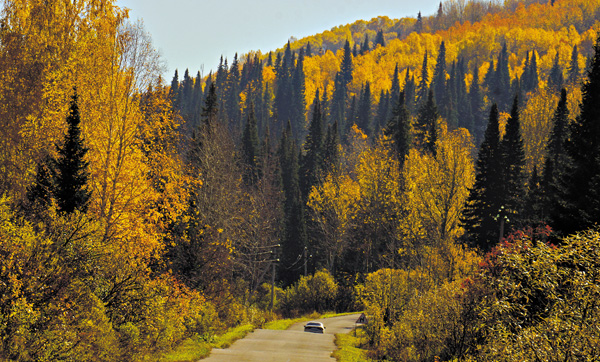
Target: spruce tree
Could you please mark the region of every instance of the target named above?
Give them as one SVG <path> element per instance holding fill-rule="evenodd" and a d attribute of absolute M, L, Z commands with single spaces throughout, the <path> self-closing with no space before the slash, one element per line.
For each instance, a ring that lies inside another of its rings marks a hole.
<path fill-rule="evenodd" d="M 396 63 L 392 79 L 391 89 L 390 91 L 391 99 L 395 101 L 398 99 L 400 92 L 400 88 L 399 73 L 398 64 Z"/>
<path fill-rule="evenodd" d="M 432 154 L 436 154 L 435 143 L 437 140 L 437 125 L 439 114 L 433 96 L 433 91 L 429 90 L 427 101 L 420 108 L 415 127 L 415 137 L 416 145 L 427 151 L 431 152 Z"/>
<path fill-rule="evenodd" d="M 411 115 L 414 110 L 415 105 L 415 101 L 416 87 L 414 78 L 414 74 L 410 77 L 410 69 L 407 67 L 406 72 L 405 82 L 403 91 L 404 93 L 405 105 L 407 109 Z"/>
<path fill-rule="evenodd" d="M 500 235 L 500 226 L 501 220 L 497 219 L 502 205 L 502 173 L 500 159 L 499 113 L 497 105 L 493 104 L 490 111 L 489 119 L 482 143 L 479 148 L 478 157 L 476 164 L 476 174 L 474 186 L 470 190 L 470 194 L 463 213 L 462 223 L 466 231 L 465 237 L 470 244 L 478 247 L 485 251 L 489 251 L 498 242 Z"/>
<path fill-rule="evenodd" d="M 349 41 L 346 41 L 344 49 L 344 56 L 340 70 L 336 75 L 334 82 L 334 86 L 335 86 L 332 98 L 330 117 L 334 121 L 338 121 L 340 127 L 340 131 L 344 134 L 352 125 L 352 123 L 348 124 L 346 121 L 346 111 L 348 96 L 347 94 L 348 90 L 348 85 L 352 80 L 352 69 L 353 71 L 352 55 L 350 51 L 350 46 Z"/>
<path fill-rule="evenodd" d="M 370 51 L 369 42 L 368 34 L 365 34 L 365 38 L 361 47 L 360 53 L 361 55 L 369 51 Z"/>
<path fill-rule="evenodd" d="M 373 134 L 372 129 L 372 115 L 371 107 L 372 109 L 371 98 L 370 84 L 371 83 L 367 82 L 364 87 L 361 93 L 359 102 L 357 106 L 357 113 L 356 115 L 357 125 L 366 135 L 370 136 Z"/>
<path fill-rule="evenodd" d="M 379 29 L 376 35 L 375 43 L 374 47 L 378 47 L 376 46 L 379 45 L 382 47 L 386 46 L 385 45 L 385 40 L 383 32 L 383 30 Z"/>
<path fill-rule="evenodd" d="M 411 146 L 410 116 L 405 104 L 404 91 L 399 96 L 397 100 L 391 117 L 386 127 L 385 132 L 391 139 L 393 143 L 396 156 L 401 166 L 403 166 L 405 158 L 408 154 Z"/>
<path fill-rule="evenodd" d="M 302 160 L 300 175 L 301 188 L 303 196 L 306 199 L 312 187 L 318 183 L 324 168 L 324 125 L 323 118 L 318 90 L 313 103 L 313 109 L 311 121 L 304 145 L 305 155 Z"/>
<path fill-rule="evenodd" d="M 475 65 L 473 72 L 473 79 L 468 96 L 470 105 L 470 115 L 472 128 L 469 129 L 474 138 L 476 145 L 479 145 L 482 141 L 486 126 L 485 123 L 485 119 L 482 111 L 483 109 L 483 98 L 479 82 L 479 74 L 478 67 Z"/>
<path fill-rule="evenodd" d="M 340 157 L 339 150 L 339 146 L 340 142 L 338 128 L 338 124 L 339 123 L 335 122 L 329 125 L 327 131 L 324 148 L 324 164 L 325 172 L 335 172 L 338 168 Z"/>
<path fill-rule="evenodd" d="M 520 129 L 519 104 L 517 95 L 514 99 L 510 115 L 507 121 L 505 134 L 500 144 L 501 162 L 503 180 L 502 184 L 503 212 L 506 217 L 508 223 L 516 225 L 518 224 L 524 197 L 525 178 L 523 169 L 525 165 L 525 155 L 523 142 Z"/>
<path fill-rule="evenodd" d="M 421 33 L 423 29 L 422 18 L 421 12 L 419 11 L 418 13 L 417 20 L 415 24 L 415 32 L 417 33 Z"/>
<path fill-rule="evenodd" d="M 506 43 L 504 43 L 501 51 L 498 57 L 497 64 L 494 76 L 494 83 L 492 88 L 490 88 L 491 96 L 495 101 L 497 103 L 500 110 L 507 110 L 510 106 L 510 87 L 511 83 L 509 71 L 508 58 L 508 52 Z"/>
<path fill-rule="evenodd" d="M 66 213 L 73 213 L 76 209 L 84 213 L 87 209 L 91 193 L 86 187 L 89 175 L 88 162 L 84 160 L 85 156 L 88 151 L 81 134 L 80 123 L 80 117 L 78 103 L 78 98 L 76 90 L 72 97 L 69 113 L 66 119 L 68 125 L 68 129 L 63 142 L 62 146 L 56 145 L 58 155 L 57 159 L 53 162 L 53 191 L 59 210 Z"/>
<path fill-rule="evenodd" d="M 548 78 L 548 85 L 554 92 L 559 92 L 563 85 L 564 80 L 562 72 L 562 69 L 559 64 L 559 53 L 557 52 L 551 69 Z"/>
<path fill-rule="evenodd" d="M 577 45 L 574 45 L 571 56 L 570 64 L 569 64 L 567 80 L 569 84 L 576 85 L 579 83 L 580 79 L 580 69 L 578 59 L 579 56 L 578 51 Z"/>
<path fill-rule="evenodd" d="M 442 41 L 439 48 L 438 56 L 432 80 L 431 88 L 433 88 L 434 93 L 434 97 L 437 105 L 443 108 L 443 102 L 445 98 L 446 86 L 446 54 L 445 43 L 446 42 Z"/>
<path fill-rule="evenodd" d="M 169 96 L 171 100 L 174 109 L 176 110 L 180 110 L 180 100 L 179 81 L 178 70 L 176 69 L 173 77 L 171 82 L 171 86 L 169 92 Z"/>
<path fill-rule="evenodd" d="M 260 157 L 260 144 L 258 132 L 257 121 L 255 115 L 253 102 L 251 103 L 242 137 L 242 154 L 244 166 L 244 170 L 243 179 L 246 184 L 250 186 L 256 184 L 260 176 L 259 173 L 259 166 L 258 162 Z"/>
<path fill-rule="evenodd" d="M 568 160 L 565 149 L 565 142 L 568 135 L 569 113 L 567 102 L 567 93 L 564 87 L 561 91 L 561 96 L 553 117 L 553 126 L 547 146 L 547 153 L 541 187 L 544 198 L 544 215 L 539 216 L 540 219 L 545 220 L 549 217 L 558 216 L 554 211 L 559 209 L 561 200 L 560 196 L 564 191 L 560 181 L 567 169 L 568 164 Z"/>
<path fill-rule="evenodd" d="M 566 171 L 561 174 L 561 183 L 564 188 L 558 208 L 554 214 L 554 227 L 563 234 L 568 234 L 588 228 L 600 222 L 600 37 L 594 47 L 594 53 L 588 74 L 588 79 L 582 87 L 582 100 L 580 105 L 581 113 L 574 122 L 570 123 L 569 130 L 569 136 L 566 140 L 565 147 L 569 160 Z"/>
<path fill-rule="evenodd" d="M 304 248 L 307 244 L 307 240 L 304 203 L 301 194 L 299 180 L 299 151 L 291 132 L 291 125 L 289 123 L 282 134 L 279 150 L 279 159 L 280 165 L 282 186 L 284 198 L 284 234 L 282 240 L 282 253 L 280 274 L 283 285 L 289 285 L 296 281 L 300 275 L 300 269 L 299 265 Z"/>
<path fill-rule="evenodd" d="M 425 51 L 422 68 L 421 73 L 421 77 L 420 82 L 418 86 L 416 97 L 417 97 L 416 103 L 419 107 L 426 101 L 429 88 L 428 84 L 429 78 L 428 72 L 427 57 L 428 59 L 427 51 Z"/>
<path fill-rule="evenodd" d="M 351 82 L 353 78 L 352 74 L 353 70 L 353 61 L 350 46 L 350 41 L 346 40 L 344 48 L 344 54 L 341 66 L 341 72 L 346 86 Z"/>
<path fill-rule="evenodd" d="M 382 90 L 380 94 L 379 102 L 373 124 L 373 135 L 378 135 L 385 126 L 390 118 L 391 114 L 390 100 L 391 96 L 389 92 Z"/>
<path fill-rule="evenodd" d="M 36 210 L 38 206 L 42 209 L 46 209 L 50 205 L 54 192 L 54 185 L 52 177 L 53 173 L 52 167 L 53 165 L 53 160 L 50 156 L 46 156 L 41 162 L 37 164 L 35 182 L 27 190 L 26 197 Z"/>
<path fill-rule="evenodd" d="M 290 117 L 292 122 L 293 132 L 298 137 L 303 137 L 305 130 L 305 107 L 306 109 L 305 100 L 305 88 L 304 59 L 304 51 L 301 49 L 295 66 L 292 78 L 291 87 L 292 104 Z"/>

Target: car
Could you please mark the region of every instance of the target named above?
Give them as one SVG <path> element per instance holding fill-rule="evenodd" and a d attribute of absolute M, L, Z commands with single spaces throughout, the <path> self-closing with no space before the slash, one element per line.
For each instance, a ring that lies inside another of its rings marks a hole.
<path fill-rule="evenodd" d="M 324 333 L 325 327 L 323 324 L 324 323 L 312 321 L 307 323 L 304 326 L 304 331 L 306 332 L 319 333 Z"/>

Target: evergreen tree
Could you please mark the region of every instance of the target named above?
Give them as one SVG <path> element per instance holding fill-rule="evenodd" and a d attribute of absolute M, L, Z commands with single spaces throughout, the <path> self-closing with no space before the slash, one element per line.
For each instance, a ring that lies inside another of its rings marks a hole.
<path fill-rule="evenodd" d="M 508 52 L 506 43 L 504 43 L 501 51 L 498 57 L 497 64 L 494 76 L 494 83 L 490 90 L 492 99 L 497 103 L 500 110 L 507 110 L 510 105 L 510 87 L 511 83 L 510 78 L 508 62 Z"/>
<path fill-rule="evenodd" d="M 241 124 L 242 120 L 240 108 L 240 74 L 238 56 L 236 53 L 228 73 L 226 84 L 224 105 L 227 118 L 231 131 L 241 129 Z"/>
<path fill-rule="evenodd" d="M 53 193 L 60 211 L 68 213 L 72 213 L 76 210 L 83 212 L 87 211 L 88 204 L 91 194 L 86 188 L 89 175 L 88 164 L 84 159 L 88 149 L 85 145 L 81 134 L 80 123 L 80 117 L 78 105 L 78 98 L 76 90 L 72 97 L 69 113 L 66 119 L 68 127 L 62 146 L 57 146 L 58 157 L 53 163 Z"/>
<path fill-rule="evenodd" d="M 400 87 L 399 74 L 398 63 L 396 63 L 392 79 L 392 81 L 390 93 L 391 97 L 394 101 L 398 99 L 400 92 Z"/>
<path fill-rule="evenodd" d="M 178 110 L 180 109 L 180 102 L 179 81 L 178 73 L 177 69 L 176 69 L 173 77 L 171 82 L 171 86 L 169 92 L 169 96 L 173 105 L 173 109 Z"/>
<path fill-rule="evenodd" d="M 445 43 L 446 42 L 442 41 L 439 48 L 438 56 L 435 69 L 433 75 L 431 88 L 433 89 L 434 93 L 434 97 L 436 104 L 443 108 L 443 104 L 442 103 L 445 98 L 446 86 L 446 54 Z"/>
<path fill-rule="evenodd" d="M 305 53 L 306 57 L 312 57 L 312 51 L 310 42 L 308 42 L 306 47 L 306 51 Z"/>
<path fill-rule="evenodd" d="M 356 95 L 354 95 L 350 103 L 350 106 L 347 113 L 347 117 L 345 121 L 346 128 L 343 131 L 346 135 L 351 128 L 351 127 L 357 123 L 357 104 Z"/>
<path fill-rule="evenodd" d="M 421 73 L 421 77 L 420 82 L 417 89 L 417 95 L 416 105 L 421 106 L 426 100 L 429 89 L 428 84 L 429 79 L 428 70 L 427 60 L 428 54 L 427 56 L 427 51 L 425 51 L 422 68 Z"/>
<path fill-rule="evenodd" d="M 339 164 L 340 155 L 339 154 L 339 146 L 340 142 L 338 128 L 338 123 L 334 122 L 328 126 L 327 132 L 325 140 L 324 153 L 324 164 L 325 172 L 335 172 Z"/>
<path fill-rule="evenodd" d="M 226 88 L 226 84 L 228 76 L 228 68 L 227 59 L 224 60 L 222 55 L 219 64 L 216 75 L 215 85 L 217 92 L 217 99 L 219 103 L 223 102 L 224 92 Z"/>
<path fill-rule="evenodd" d="M 244 171 L 243 178 L 245 183 L 250 186 L 256 184 L 260 176 L 259 173 L 260 144 L 258 132 L 257 121 L 255 115 L 253 102 L 251 103 L 248 113 L 247 121 L 243 132 L 242 141 L 242 154 L 244 166 Z"/>
<path fill-rule="evenodd" d="M 52 168 L 53 160 L 50 156 L 46 156 L 41 162 L 37 164 L 35 181 L 33 185 L 28 188 L 26 196 L 29 202 L 37 209 L 39 205 L 40 209 L 45 209 L 50 205 L 54 192 L 54 186 L 52 178 L 53 172 Z"/>
<path fill-rule="evenodd" d="M 307 199 L 312 187 L 318 183 L 324 169 L 324 125 L 323 118 L 318 90 L 313 103 L 313 108 L 312 117 L 307 136 L 304 144 L 304 148 L 306 153 L 302 160 L 301 171 L 300 175 L 301 179 L 301 188 L 304 198 Z"/>
<path fill-rule="evenodd" d="M 495 70 L 494 60 L 492 58 L 490 65 L 484 78 L 483 85 L 486 89 L 487 88 L 488 92 L 492 92 L 491 91 L 495 86 L 496 81 L 495 76 L 496 73 Z"/>
<path fill-rule="evenodd" d="M 201 127 L 205 128 L 205 132 L 208 132 L 213 125 L 217 123 L 218 117 L 218 110 L 219 112 L 217 94 L 216 90 L 216 86 L 214 82 L 211 82 L 206 96 L 202 110 L 201 117 Z"/>
<path fill-rule="evenodd" d="M 294 61 L 295 61 L 295 57 L 291 50 L 291 48 L 289 40 L 287 45 L 286 45 L 283 58 L 278 53 L 278 58 L 276 66 L 276 78 L 275 82 L 276 86 L 274 106 L 278 121 L 283 125 L 290 122 L 292 128 L 291 130 L 294 137 L 299 137 L 298 130 L 298 126 L 294 120 L 294 104 L 296 103 L 294 100 L 294 87 L 293 76 L 295 72 Z"/>
<path fill-rule="evenodd" d="M 289 285 L 296 281 L 300 275 L 302 253 L 307 244 L 307 239 L 305 219 L 305 210 L 303 200 L 301 194 L 299 180 L 299 152 L 291 133 L 291 126 L 288 121 L 288 125 L 282 134 L 279 150 L 279 157 L 281 173 L 281 178 L 284 197 L 284 232 L 282 240 L 282 251 L 280 275 L 284 285 Z"/>
<path fill-rule="evenodd" d="M 569 64 L 567 80 L 569 84 L 571 84 L 575 85 L 579 83 L 580 79 L 580 69 L 579 65 L 578 58 L 579 57 L 577 45 L 574 45 L 571 56 L 570 64 Z"/>
<path fill-rule="evenodd" d="M 382 47 L 386 46 L 385 45 L 385 40 L 383 32 L 383 30 L 379 29 L 376 35 L 375 43 L 374 47 L 378 47 L 376 46 L 379 45 Z"/>
<path fill-rule="evenodd" d="M 353 61 L 350 46 L 349 40 L 346 40 L 344 48 L 344 55 L 341 66 L 341 72 L 346 86 L 351 82 L 353 78 L 352 74 L 353 70 Z"/>
<path fill-rule="evenodd" d="M 513 103 L 510 116 L 507 121 L 505 134 L 500 144 L 501 161 L 503 181 L 502 185 L 503 187 L 502 193 L 504 210 L 502 217 L 506 216 L 507 222 L 518 226 L 524 195 L 525 179 L 523 170 L 525 163 L 525 155 L 523 142 L 520 129 L 519 104 L 518 97 L 515 97 Z"/>
<path fill-rule="evenodd" d="M 453 84 L 455 96 L 453 102 L 455 106 L 456 124 L 460 127 L 468 129 L 473 136 L 473 120 L 471 112 L 471 106 L 469 97 L 467 93 L 465 79 L 466 75 L 465 62 L 463 57 L 457 62 L 455 77 L 453 80 Z"/>
<path fill-rule="evenodd" d="M 369 51 L 370 51 L 369 42 L 368 34 L 365 34 L 365 38 L 361 47 L 360 53 L 361 55 Z"/>
<path fill-rule="evenodd" d="M 349 41 L 347 39 L 344 49 L 344 55 L 340 71 L 336 75 L 334 83 L 335 87 L 333 92 L 330 116 L 333 121 L 337 121 L 340 125 L 340 130 L 345 134 L 346 130 L 351 127 L 352 123 L 348 124 L 346 121 L 346 114 L 348 85 L 352 80 L 352 72 L 353 68 L 352 57 Z"/>
<path fill-rule="evenodd" d="M 375 120 L 374 118 L 373 134 L 376 135 L 383 129 L 390 118 L 391 114 L 390 105 L 390 99 L 391 97 L 389 92 L 382 90 L 380 96 L 380 98 L 376 113 Z"/>
<path fill-rule="evenodd" d="M 466 230 L 465 237 L 470 244 L 478 247 L 485 251 L 489 251 L 499 240 L 501 222 L 498 217 L 502 204 L 502 173 L 500 161 L 500 153 L 499 114 L 497 104 L 492 104 L 488 124 L 484 137 L 479 149 L 476 167 L 476 176 L 474 185 L 470 192 L 463 214 L 462 222 Z"/>
<path fill-rule="evenodd" d="M 202 77 L 199 71 L 198 71 L 196 76 L 194 80 L 194 85 L 192 93 L 192 98 L 191 113 L 192 111 L 191 119 L 191 123 L 188 131 L 196 129 L 199 123 L 199 117 L 201 110 L 203 100 Z M 207 79 L 211 78 L 210 73 Z"/>
<path fill-rule="evenodd" d="M 539 174 L 535 164 L 533 171 L 529 181 L 524 205 L 522 214 L 520 218 L 523 225 L 526 225 L 534 227 L 545 225 L 547 221 L 546 218 L 547 211 L 543 186 L 544 181 Z"/>
<path fill-rule="evenodd" d="M 569 113 L 567 102 L 567 93 L 564 87 L 561 91 L 561 96 L 553 117 L 553 127 L 547 145 L 547 155 L 544 170 L 542 185 L 542 190 L 544 197 L 544 214 L 538 217 L 544 221 L 549 216 L 552 216 L 552 212 L 560 207 L 560 196 L 564 191 L 560 181 L 563 177 L 567 169 L 568 161 L 564 145 L 568 135 Z M 551 211 L 549 215 L 546 210 Z"/>
<path fill-rule="evenodd" d="M 569 130 L 569 136 L 566 140 L 565 147 L 569 160 L 566 171 L 560 175 L 560 181 L 564 191 L 560 198 L 559 207 L 555 210 L 553 219 L 555 229 L 564 234 L 568 234 L 588 228 L 600 222 L 600 37 L 594 46 L 594 53 L 588 74 L 588 81 L 582 86 L 582 100 L 580 105 L 581 113 L 574 122 L 570 123 Z"/>
<path fill-rule="evenodd" d="M 557 52 L 551 69 L 548 78 L 548 85 L 553 91 L 558 92 L 562 89 L 564 80 L 562 72 L 562 69 L 559 64 L 559 53 Z"/>
<path fill-rule="evenodd" d="M 399 96 L 394 108 L 392 115 L 386 127 L 385 132 L 391 139 L 393 143 L 396 156 L 401 166 L 403 166 L 405 159 L 409 152 L 411 145 L 410 116 L 405 104 L 404 91 Z"/>
<path fill-rule="evenodd" d="M 292 104 L 291 115 L 293 131 L 296 136 L 300 137 L 304 134 L 305 128 L 305 88 L 304 59 L 304 51 L 301 49 L 297 60 L 292 79 Z"/>
<path fill-rule="evenodd" d="M 470 88 L 469 95 L 470 111 L 472 128 L 470 130 L 475 140 L 475 143 L 478 145 L 482 142 L 485 129 L 485 123 L 482 110 L 483 110 L 483 98 L 479 83 L 479 76 L 478 67 L 475 65 L 473 72 L 473 80 Z"/>
<path fill-rule="evenodd" d="M 372 115 L 371 107 L 372 109 L 371 98 L 370 84 L 371 83 L 367 82 L 364 87 L 361 93 L 360 99 L 357 108 L 357 112 L 356 117 L 357 125 L 366 135 L 370 136 L 373 134 L 372 127 Z"/>
<path fill-rule="evenodd" d="M 410 114 L 414 111 L 415 102 L 416 88 L 414 77 L 414 73 L 410 78 L 410 70 L 411 69 L 407 68 L 406 73 L 405 82 L 403 91 L 405 100 L 405 105 Z"/>
<path fill-rule="evenodd" d="M 418 13 L 417 20 L 415 24 L 415 32 L 417 33 L 421 33 L 423 29 L 423 25 L 421 12 L 419 11 Z"/>
<path fill-rule="evenodd" d="M 535 90 L 538 88 L 539 78 L 537 64 L 537 56 L 535 51 L 533 51 L 530 59 L 528 67 L 524 71 L 524 78 L 522 82 L 522 88 L 524 92 L 530 92 Z"/>
<path fill-rule="evenodd" d="M 435 143 L 437 140 L 437 125 L 439 114 L 433 96 L 433 91 L 429 90 L 427 101 L 420 108 L 415 127 L 415 136 L 416 144 L 424 150 L 428 151 L 435 155 L 436 149 Z"/>
<path fill-rule="evenodd" d="M 180 89 L 180 105 L 181 113 L 184 118 L 185 122 L 191 122 L 191 118 L 193 110 L 192 106 L 193 102 L 193 92 L 194 82 L 192 78 L 190 77 L 188 68 L 186 69 Z"/>

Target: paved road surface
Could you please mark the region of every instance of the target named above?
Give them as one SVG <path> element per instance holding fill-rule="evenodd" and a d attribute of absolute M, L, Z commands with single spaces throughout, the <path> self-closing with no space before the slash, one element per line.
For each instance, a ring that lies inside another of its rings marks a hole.
<path fill-rule="evenodd" d="M 311 333 L 303 331 L 304 322 L 292 325 L 288 330 L 281 331 L 258 329 L 248 335 L 243 339 L 237 341 L 227 349 L 213 349 L 210 356 L 202 361 L 211 362 L 297 362 L 303 361 L 320 362 L 331 362 L 336 360 L 329 355 L 336 349 L 334 342 L 334 335 L 338 333 L 348 333 L 353 327 L 360 314 L 353 314 L 345 316 L 316 320 L 324 323 L 326 329 L 324 334 Z"/>

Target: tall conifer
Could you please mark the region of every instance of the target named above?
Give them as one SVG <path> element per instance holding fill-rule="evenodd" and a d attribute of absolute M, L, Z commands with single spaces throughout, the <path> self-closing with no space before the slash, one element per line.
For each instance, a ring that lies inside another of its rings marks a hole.
<path fill-rule="evenodd" d="M 525 177 L 523 169 L 525 165 L 525 155 L 523 142 L 520 129 L 519 102 L 518 97 L 515 97 L 511 111 L 510 116 L 507 121 L 505 134 L 500 144 L 502 168 L 503 189 L 502 194 L 504 210 L 502 216 L 506 216 L 507 223 L 514 224 L 518 223 L 525 194 Z"/>
<path fill-rule="evenodd" d="M 562 176 L 561 182 L 565 189 L 560 205 L 553 219 L 555 228 L 564 234 L 568 234 L 588 228 L 600 222 L 600 37 L 594 45 L 594 53 L 588 74 L 588 79 L 582 88 L 582 100 L 580 105 L 581 113 L 574 122 L 570 123 L 569 129 L 570 133 L 565 145 L 566 150 L 569 157 L 569 163 L 566 171 Z"/>
<path fill-rule="evenodd" d="M 483 140 L 480 146 L 476 166 L 476 176 L 474 185 L 471 189 L 463 214 L 462 222 L 466 230 L 465 237 L 470 244 L 479 247 L 483 250 L 488 251 L 498 242 L 500 235 L 500 221 L 497 217 L 502 205 L 502 173 L 500 162 L 500 147 L 499 114 L 497 105 L 493 104 L 491 108 L 488 123 Z"/>
<path fill-rule="evenodd" d="M 80 123 L 80 117 L 78 103 L 78 97 L 75 90 L 72 98 L 68 115 L 66 121 L 69 126 L 62 145 L 57 147 L 58 158 L 53 162 L 53 191 L 59 210 L 63 212 L 70 213 L 76 210 L 84 212 L 87 210 L 88 204 L 91 194 L 87 189 L 87 182 L 89 177 L 88 162 L 84 160 L 86 154 L 88 149 L 85 145 L 81 134 Z"/>
<path fill-rule="evenodd" d="M 410 116 L 405 104 L 404 92 L 401 92 L 397 100 L 391 117 L 386 127 L 385 132 L 392 140 L 396 156 L 401 166 L 403 166 L 405 158 L 408 154 L 411 146 Z"/>

